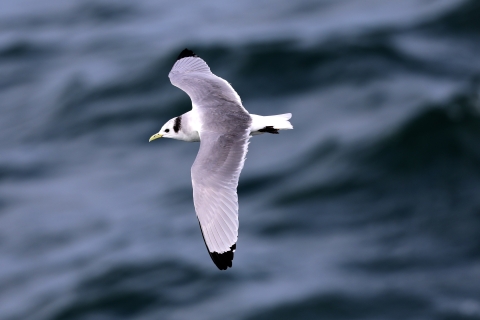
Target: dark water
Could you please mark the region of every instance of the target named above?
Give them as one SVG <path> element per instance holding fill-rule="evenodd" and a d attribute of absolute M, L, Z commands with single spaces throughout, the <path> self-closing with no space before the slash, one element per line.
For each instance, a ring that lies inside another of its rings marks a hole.
<path fill-rule="evenodd" d="M 452 0 L 278 1 L 236 3 L 207 1 L 8 1 L 0 3 L 0 317 L 6 319 L 399 319 L 480 319 L 480 2 Z M 178 52 L 188 46 L 207 61 L 214 72 L 234 84 L 249 112 L 266 115 L 292 112 L 295 131 L 253 138 L 240 182 L 240 236 L 233 268 L 223 273 L 216 269 L 205 250 L 193 209 L 189 170 L 199 145 L 173 141 L 146 142 L 169 119 L 190 109 L 189 97 L 169 83 L 167 75 Z"/>

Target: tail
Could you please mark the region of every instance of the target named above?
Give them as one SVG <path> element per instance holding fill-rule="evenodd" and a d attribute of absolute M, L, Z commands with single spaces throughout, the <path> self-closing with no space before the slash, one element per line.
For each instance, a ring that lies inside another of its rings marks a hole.
<path fill-rule="evenodd" d="M 284 130 L 293 129 L 293 127 L 288 120 L 293 116 L 290 112 L 285 114 L 269 116 L 262 116 L 251 114 L 252 119 L 251 130 L 251 135 L 255 135 L 260 134 L 266 132 L 271 133 L 278 134 L 278 130 Z"/>

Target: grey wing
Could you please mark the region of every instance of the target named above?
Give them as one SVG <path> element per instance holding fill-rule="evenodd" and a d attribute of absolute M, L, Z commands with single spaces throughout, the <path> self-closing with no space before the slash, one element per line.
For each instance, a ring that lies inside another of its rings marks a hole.
<path fill-rule="evenodd" d="M 201 134 L 201 143 L 199 151 L 191 170 L 194 204 L 206 246 L 212 259 L 219 269 L 224 270 L 231 266 L 238 236 L 238 206 L 237 187 L 240 173 L 243 167 L 248 146 L 249 135 L 248 130 L 238 130 L 234 133 L 222 134 L 214 132 L 205 132 Z"/>
<path fill-rule="evenodd" d="M 206 62 L 190 51 L 193 56 L 181 57 L 177 60 L 169 74 L 169 77 L 172 84 L 187 93 L 191 99 L 194 107 L 201 107 L 205 105 L 211 105 L 211 102 L 216 100 L 229 101 L 234 102 L 242 109 L 240 97 L 228 82 L 212 73 Z"/>

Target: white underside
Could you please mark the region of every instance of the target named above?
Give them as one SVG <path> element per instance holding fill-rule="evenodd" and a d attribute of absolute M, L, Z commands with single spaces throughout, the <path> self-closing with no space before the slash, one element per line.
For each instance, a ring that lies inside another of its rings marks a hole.
<path fill-rule="evenodd" d="M 250 114 L 252 121 L 250 128 L 250 136 L 259 135 L 266 132 L 260 132 L 258 131 L 270 126 L 275 129 L 282 130 L 286 130 L 293 129 L 293 127 L 289 120 L 292 116 L 291 112 L 284 114 L 268 116 L 263 116 L 252 114 Z M 200 119 L 195 110 L 196 110 L 194 105 L 194 109 L 184 114 L 183 117 L 187 119 L 190 127 L 188 131 L 184 132 L 182 136 L 177 139 L 186 141 L 195 142 L 201 141 L 200 140 L 199 132 L 202 130 Z"/>

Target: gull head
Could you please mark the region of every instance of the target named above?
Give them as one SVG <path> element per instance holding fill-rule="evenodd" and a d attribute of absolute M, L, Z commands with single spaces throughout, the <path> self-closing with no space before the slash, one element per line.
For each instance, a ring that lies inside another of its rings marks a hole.
<path fill-rule="evenodd" d="M 181 117 L 177 117 L 171 119 L 166 123 L 163 125 L 159 132 L 155 134 L 150 137 L 149 142 L 161 138 L 167 138 L 180 139 L 181 141 L 181 131 L 180 133 L 181 125 Z"/>
<path fill-rule="evenodd" d="M 175 136 L 176 132 L 174 130 L 175 118 L 173 118 L 163 125 L 159 132 L 155 134 L 150 137 L 149 142 L 161 138 L 175 138 Z"/>
<path fill-rule="evenodd" d="M 192 117 L 191 111 L 179 116 L 171 119 L 166 123 L 162 127 L 159 132 L 150 137 L 149 141 L 155 140 L 159 138 L 170 138 L 190 142 L 196 142 L 200 141 L 198 130 L 192 123 L 195 124 L 196 123 L 195 118 L 192 122 Z"/>

